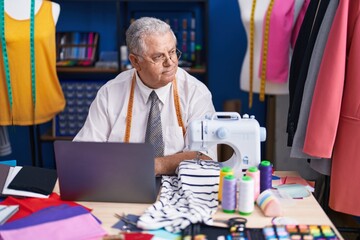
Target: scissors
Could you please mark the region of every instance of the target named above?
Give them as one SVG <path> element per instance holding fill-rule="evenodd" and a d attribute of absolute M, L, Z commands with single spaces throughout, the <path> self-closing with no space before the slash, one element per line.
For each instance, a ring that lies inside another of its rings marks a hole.
<path fill-rule="evenodd" d="M 128 219 L 127 215 L 124 214 L 120 215 L 116 213 L 113 215 L 119 219 L 124 222 L 124 225 L 123 225 L 121 230 L 125 232 L 131 232 L 131 227 L 136 227 L 137 225 L 137 224 L 129 219 Z"/>
<path fill-rule="evenodd" d="M 220 222 L 226 224 L 229 228 L 230 235 L 228 235 L 232 237 L 228 238 L 234 240 L 247 239 L 245 229 L 246 231 L 246 227 L 247 219 L 242 217 L 234 217 L 227 220 L 215 220 L 216 222 Z"/>
<path fill-rule="evenodd" d="M 247 219 L 242 217 L 233 217 L 235 218 L 231 218 L 226 221 L 228 223 L 226 223 L 229 227 L 230 232 L 234 233 L 237 232 L 244 232 L 246 227 Z"/>

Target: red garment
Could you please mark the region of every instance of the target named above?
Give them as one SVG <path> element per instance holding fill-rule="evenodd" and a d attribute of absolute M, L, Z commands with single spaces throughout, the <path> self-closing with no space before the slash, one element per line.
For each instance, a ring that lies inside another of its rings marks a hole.
<path fill-rule="evenodd" d="M 59 195 L 55 193 L 49 194 L 49 198 L 17 198 L 9 196 L 0 204 L 5 205 L 18 205 L 20 206 L 18 212 L 11 217 L 7 222 L 10 222 L 15 220 L 21 218 L 25 217 L 35 212 L 50 206 L 57 206 L 63 204 L 67 204 L 70 206 L 76 206 L 80 205 L 75 202 L 71 201 L 65 201 L 61 200 Z M 91 209 L 84 207 L 90 211 L 91 211 Z"/>

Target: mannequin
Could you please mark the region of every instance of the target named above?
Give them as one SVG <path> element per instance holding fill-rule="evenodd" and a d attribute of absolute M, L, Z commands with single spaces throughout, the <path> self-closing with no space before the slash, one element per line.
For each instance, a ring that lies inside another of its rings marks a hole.
<path fill-rule="evenodd" d="M 4 5 L 5 11 L 8 15 L 17 20 L 22 20 L 29 19 L 30 17 L 30 10 L 29 12 L 31 1 L 29 0 L 4 0 Z M 58 3 L 52 2 L 52 13 L 54 21 L 55 25 L 56 24 L 60 13 L 60 6 Z M 35 15 L 38 12 L 43 2 L 43 0 L 35 0 Z M 21 6 L 23 7 L 19 7 L 19 5 Z"/>
<path fill-rule="evenodd" d="M 264 18 L 266 14 L 270 1 L 271 0 L 257 0 L 256 3 L 254 15 L 254 35 L 253 62 L 253 93 L 260 93 L 260 88 L 261 78 L 259 74 L 260 63 L 262 51 L 263 39 Z M 246 33 L 248 37 L 248 45 L 250 44 L 250 21 L 252 9 L 253 0 L 238 0 L 239 5 L 241 14 L 241 19 L 244 25 Z M 240 81 L 240 89 L 246 91 L 250 91 L 250 80 L 249 82 L 250 71 L 249 67 L 250 61 L 250 50 L 248 46 L 243 63 L 241 72 Z M 277 83 L 275 78 L 275 81 L 266 81 L 265 88 L 265 94 L 272 94 L 276 95 L 281 94 L 288 94 L 288 82 L 281 83 Z M 292 0 L 296 2 L 294 2 L 293 27 L 295 23 L 297 18 L 297 17 L 304 2 L 304 0 Z M 283 46 L 290 48 L 290 40 L 288 46 Z M 268 61 L 272 61 L 269 58 Z M 289 56 L 290 59 L 290 53 Z"/>
<path fill-rule="evenodd" d="M 1 52 L 0 67 L 0 108 L 4 110 L 0 114 L 0 126 L 14 125 L 29 126 L 47 122 L 54 118 L 56 114 L 63 110 L 65 106 L 65 99 L 58 78 L 56 68 L 56 31 L 55 27 L 60 13 L 60 8 L 59 4 L 48 1 L 40 0 L 34 0 L 34 48 L 30 48 L 30 18 L 31 0 L 5 0 L 4 3 L 5 14 L 4 14 L 6 50 L 7 51 L 10 77 L 5 79 L 6 66 Z M 34 52 L 34 65 L 31 64 L 31 51 Z M 34 72 L 36 77 L 31 77 Z M 35 67 L 34 71 L 30 68 Z"/>
<path fill-rule="evenodd" d="M 38 152 L 40 167 L 42 167 L 41 150 L 40 144 L 38 143 L 40 134 L 37 124 L 45 123 L 52 119 L 56 114 L 64 109 L 65 105 L 65 99 L 57 76 L 56 67 L 56 47 L 55 42 L 56 31 L 55 27 L 60 13 L 60 5 L 49 1 L 38 0 L 34 0 L 34 21 L 31 20 L 31 0 L 4 0 L 4 32 L 5 42 L 1 42 L 6 46 L 0 53 L 0 109 L 2 109 L 0 116 L 0 126 L 16 125 L 29 126 L 33 165 L 36 166 L 36 145 L 38 148 Z M 33 22 L 33 32 L 30 27 Z M 9 61 L 6 61 L 5 55 Z"/>

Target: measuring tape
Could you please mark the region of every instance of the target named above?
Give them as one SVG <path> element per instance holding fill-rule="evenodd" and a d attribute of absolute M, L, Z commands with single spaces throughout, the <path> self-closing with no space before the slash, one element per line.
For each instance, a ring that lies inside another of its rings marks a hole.
<path fill-rule="evenodd" d="M 253 100 L 253 81 L 254 55 L 254 31 L 255 27 L 254 20 L 255 14 L 256 0 L 253 0 L 252 5 L 250 20 L 250 30 L 249 49 L 250 53 L 249 66 L 249 78 L 250 76 L 249 83 L 249 108 L 252 108 Z"/>
<path fill-rule="evenodd" d="M 265 99 L 265 92 L 266 78 L 268 50 L 269 35 L 270 25 L 270 20 L 272 9 L 274 4 L 274 0 L 271 0 L 266 14 L 265 26 L 263 44 L 263 55 L 262 60 L 261 77 L 260 94 L 259 99 L 260 101 L 264 101 Z"/>
<path fill-rule="evenodd" d="M 0 0 L 0 10 L 1 14 L 0 19 L 1 43 L 3 59 L 7 87 L 8 97 L 10 108 L 11 117 L 12 119 L 13 94 L 11 84 L 11 78 L 9 66 L 9 62 L 6 43 L 5 30 L 5 17 L 4 0 Z M 34 32 L 35 32 L 34 27 L 35 5 L 35 0 L 31 0 L 30 17 L 30 51 L 31 73 L 31 83 L 32 99 L 34 110 L 34 120 L 35 118 L 36 94 L 36 90 L 35 57 Z"/>
<path fill-rule="evenodd" d="M 128 142 L 130 141 L 130 137 L 132 118 L 132 112 L 134 99 L 134 95 L 136 78 L 135 72 L 132 78 L 132 80 L 129 99 L 128 102 L 128 107 L 126 121 L 126 127 L 124 139 L 124 142 Z M 182 128 L 183 136 L 185 136 L 186 131 L 182 120 L 181 113 L 179 96 L 177 86 L 176 77 L 173 82 L 173 86 L 174 102 L 177 118 L 179 126 Z"/>

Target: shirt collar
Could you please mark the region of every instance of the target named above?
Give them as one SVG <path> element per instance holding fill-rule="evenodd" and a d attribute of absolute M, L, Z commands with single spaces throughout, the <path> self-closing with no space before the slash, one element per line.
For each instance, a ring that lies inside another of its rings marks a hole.
<path fill-rule="evenodd" d="M 163 104 L 165 103 L 166 99 L 168 96 L 170 88 L 172 84 L 173 83 L 170 83 L 163 87 L 157 89 L 153 89 L 146 86 L 141 80 L 136 71 L 135 70 L 137 86 L 139 87 L 141 97 L 146 104 L 152 91 L 155 91 L 159 99 L 162 103 Z"/>

